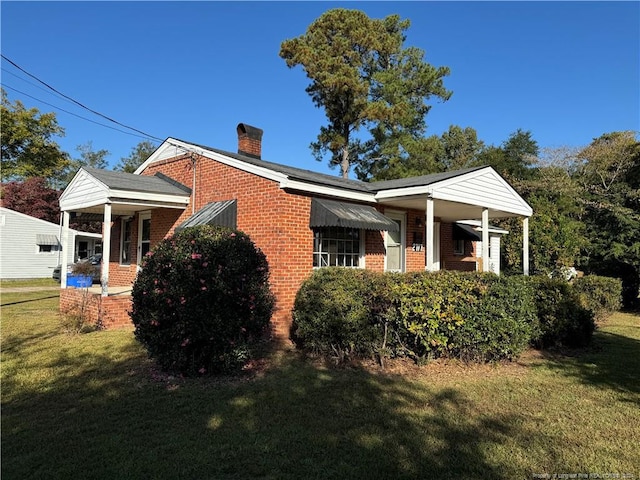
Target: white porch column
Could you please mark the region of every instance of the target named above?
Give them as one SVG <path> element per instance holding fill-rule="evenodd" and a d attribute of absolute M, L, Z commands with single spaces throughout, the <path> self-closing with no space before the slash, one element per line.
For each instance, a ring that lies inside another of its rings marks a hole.
<path fill-rule="evenodd" d="M 489 221 L 489 212 L 488 208 L 483 208 L 482 213 L 482 221 L 481 225 L 482 233 L 482 272 L 489 272 L 490 270 L 489 245 L 489 233 L 488 229 Z"/>
<path fill-rule="evenodd" d="M 528 277 L 529 274 L 529 217 L 525 217 L 523 220 L 523 274 Z"/>
<path fill-rule="evenodd" d="M 69 244 L 68 239 L 69 235 L 69 231 L 70 215 L 68 211 L 62 211 L 62 236 L 61 240 L 62 246 L 61 271 L 61 279 L 60 277 L 61 288 L 66 288 L 67 280 L 67 265 Z"/>
<path fill-rule="evenodd" d="M 427 198 L 426 205 L 426 267 L 425 267 L 427 271 L 434 271 L 434 202 L 433 198 Z"/>
<path fill-rule="evenodd" d="M 101 295 L 104 297 L 108 296 L 109 267 L 110 259 L 111 229 L 111 224 L 112 208 L 110 203 L 106 203 L 104 207 L 104 213 L 102 235 L 103 246 L 102 249 L 102 259 L 101 282 Z"/>

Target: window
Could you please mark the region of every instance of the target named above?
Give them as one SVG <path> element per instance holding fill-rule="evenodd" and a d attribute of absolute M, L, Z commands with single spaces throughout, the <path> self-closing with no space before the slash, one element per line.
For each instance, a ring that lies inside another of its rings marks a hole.
<path fill-rule="evenodd" d="M 142 232 L 140 242 L 140 251 L 141 249 L 140 258 L 138 261 L 140 263 L 141 259 L 150 251 L 150 226 L 151 218 L 141 218 L 141 230 Z"/>
<path fill-rule="evenodd" d="M 58 239 L 55 235 L 43 234 L 37 234 L 36 239 L 37 253 L 53 253 L 62 250 Z"/>
<path fill-rule="evenodd" d="M 38 244 L 38 253 L 51 253 L 56 252 L 60 249 L 58 245 L 40 244 L 39 246 Z"/>
<path fill-rule="evenodd" d="M 458 240 L 453 240 L 453 251 L 454 255 L 464 255 L 465 253 L 465 241 L 460 239 Z"/>
<path fill-rule="evenodd" d="M 362 237 L 360 229 L 341 227 L 325 227 L 314 229 L 313 267 L 317 268 L 329 266 L 338 266 L 356 268 L 362 266 L 361 255 L 361 241 Z"/>
<path fill-rule="evenodd" d="M 130 217 L 126 219 L 122 219 L 120 254 L 120 264 L 127 265 L 131 264 L 131 241 L 132 221 Z"/>

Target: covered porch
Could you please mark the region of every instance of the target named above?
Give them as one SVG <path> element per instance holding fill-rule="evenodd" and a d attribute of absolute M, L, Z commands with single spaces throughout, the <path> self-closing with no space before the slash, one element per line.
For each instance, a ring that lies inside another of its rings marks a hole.
<path fill-rule="evenodd" d="M 503 218 L 518 217 L 522 219 L 523 240 L 522 249 L 522 262 L 524 275 L 529 275 L 529 230 L 528 223 L 532 210 L 525 200 L 490 166 L 459 171 L 373 183 L 376 201 L 385 207 L 385 213 L 388 209 L 407 210 L 419 210 L 425 212 L 424 219 L 425 271 L 435 271 L 440 269 L 440 243 L 439 234 L 441 222 L 454 223 L 459 222 L 463 225 L 478 226 L 480 240 L 482 245 L 480 271 L 486 272 L 491 271 L 489 263 L 490 231 L 490 220 Z"/>

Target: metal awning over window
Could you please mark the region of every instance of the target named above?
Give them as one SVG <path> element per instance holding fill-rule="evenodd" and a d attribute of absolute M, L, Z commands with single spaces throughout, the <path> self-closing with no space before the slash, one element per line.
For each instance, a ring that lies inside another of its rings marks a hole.
<path fill-rule="evenodd" d="M 345 227 L 372 230 L 398 231 L 399 227 L 398 223 L 382 214 L 372 207 L 342 202 L 313 198 L 311 207 L 310 227 Z"/>
<path fill-rule="evenodd" d="M 482 237 L 480 233 L 476 231 L 472 226 L 465 225 L 458 223 L 453 223 L 453 229 L 452 234 L 453 240 L 458 240 L 481 241 Z"/>
<path fill-rule="evenodd" d="M 180 231 L 186 228 L 201 225 L 217 225 L 236 229 L 237 225 L 237 204 L 236 200 L 228 200 L 226 201 L 212 202 L 206 205 L 176 228 L 176 232 Z"/>
<path fill-rule="evenodd" d="M 36 234 L 36 244 L 39 245 L 49 245 L 56 246 L 60 244 L 60 243 L 56 235 L 40 234 Z"/>

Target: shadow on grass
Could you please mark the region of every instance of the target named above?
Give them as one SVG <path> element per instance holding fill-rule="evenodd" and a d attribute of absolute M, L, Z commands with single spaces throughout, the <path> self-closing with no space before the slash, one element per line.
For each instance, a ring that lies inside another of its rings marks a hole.
<path fill-rule="evenodd" d="M 59 293 L 54 294 L 56 295 L 44 296 L 45 297 L 32 298 L 24 300 L 20 300 L 11 302 L 3 303 L 0 306 L 4 307 L 7 306 L 17 305 L 20 304 L 36 302 L 42 300 L 48 299 L 57 298 L 59 297 Z"/>
<path fill-rule="evenodd" d="M 276 365 L 254 379 L 237 381 L 187 380 L 155 375 L 139 346 L 133 341 L 90 351 L 75 349 L 73 343 L 56 351 L 42 368 L 43 381 L 26 384 L 13 378 L 3 378 L 2 449 L 2 478 L 107 478 L 367 478 L 499 479 L 521 477 L 523 473 L 506 455 L 497 459 L 489 453 L 517 436 L 522 443 L 533 437 L 542 438 L 544 433 L 525 431 L 518 414 L 477 415 L 473 402 L 457 389 L 432 389 L 423 383 L 357 369 L 324 369 L 302 361 L 294 354 L 282 354 L 272 360 Z M 104 341 L 99 333 L 86 336 L 77 342 Z M 7 355 L 20 355 L 24 352 L 11 351 Z"/>
<path fill-rule="evenodd" d="M 592 345 L 587 350 L 573 352 L 573 355 L 561 355 L 556 353 L 544 352 L 543 356 L 549 361 L 549 365 L 563 375 L 574 378 L 582 382 L 596 387 L 610 389 L 627 395 L 627 400 L 636 403 L 640 404 L 640 341 L 630 337 L 607 331 L 597 330 L 594 334 Z"/>

